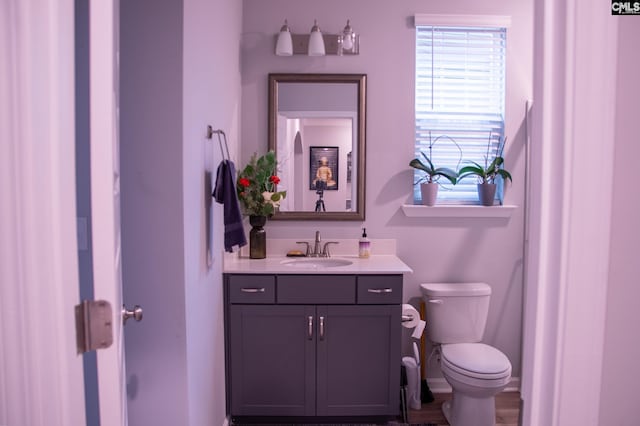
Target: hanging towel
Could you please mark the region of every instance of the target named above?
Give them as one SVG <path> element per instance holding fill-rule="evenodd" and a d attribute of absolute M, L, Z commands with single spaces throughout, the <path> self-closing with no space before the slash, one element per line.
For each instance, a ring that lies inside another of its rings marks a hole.
<path fill-rule="evenodd" d="M 235 185 L 235 164 L 229 160 L 223 160 L 218 167 L 217 172 L 215 188 L 212 194 L 217 203 L 224 205 L 224 224 L 225 228 L 224 237 L 224 241 L 225 251 L 232 252 L 235 245 L 241 247 L 247 244 L 239 205 Z"/>

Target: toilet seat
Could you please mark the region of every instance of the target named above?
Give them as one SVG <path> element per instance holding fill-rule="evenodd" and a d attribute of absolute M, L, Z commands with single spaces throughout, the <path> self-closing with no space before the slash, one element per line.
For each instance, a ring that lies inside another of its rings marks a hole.
<path fill-rule="evenodd" d="M 456 343 L 454 344 L 445 344 L 441 346 L 441 360 L 442 364 L 458 374 L 471 378 L 485 380 L 489 380 L 502 379 L 510 376 L 511 372 L 511 365 L 507 357 L 499 350 L 491 346 L 481 343 Z"/>

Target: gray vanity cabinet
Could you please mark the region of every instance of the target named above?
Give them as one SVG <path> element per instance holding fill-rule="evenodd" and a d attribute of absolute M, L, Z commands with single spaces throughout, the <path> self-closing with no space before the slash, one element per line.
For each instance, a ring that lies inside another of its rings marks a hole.
<path fill-rule="evenodd" d="M 314 415 L 315 409 L 315 363 L 316 349 L 315 339 L 305 338 L 308 334 L 307 318 L 315 316 L 315 308 L 310 306 L 246 305 L 231 305 L 230 310 L 229 350 L 230 360 L 230 375 L 229 379 L 231 410 L 232 415 L 259 416 L 305 416 Z"/>
<path fill-rule="evenodd" d="M 396 416 L 399 410 L 402 275 L 257 275 L 225 274 L 226 306 L 226 331 L 227 387 L 229 398 L 229 410 L 232 417 L 252 416 L 267 417 L 349 417 Z"/>
<path fill-rule="evenodd" d="M 316 362 L 317 376 L 318 380 L 316 390 L 316 414 L 322 416 L 373 416 L 394 415 L 398 413 L 400 345 L 400 307 L 388 306 L 319 306 L 316 311 L 319 318 L 325 318 L 325 337 L 318 336 Z"/>

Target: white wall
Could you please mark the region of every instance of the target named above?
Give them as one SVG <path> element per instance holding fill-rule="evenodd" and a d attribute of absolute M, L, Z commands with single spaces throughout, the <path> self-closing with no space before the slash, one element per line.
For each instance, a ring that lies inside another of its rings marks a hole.
<path fill-rule="evenodd" d="M 523 208 L 518 209 L 510 220 L 479 219 L 446 219 L 407 218 L 400 209 L 401 204 L 411 204 L 413 172 L 408 166 L 414 151 L 414 42 L 413 15 L 417 13 L 445 13 L 511 15 L 512 25 L 508 32 L 507 85 L 506 164 L 514 176 L 514 184 L 507 187 L 505 202 L 522 207 L 524 202 L 524 107 L 532 92 L 532 40 L 533 0 L 478 2 L 463 0 L 436 3 L 413 0 L 399 2 L 344 1 L 333 0 L 301 3 L 294 0 L 244 0 L 242 50 L 242 158 L 244 164 L 254 151 L 263 152 L 267 150 L 267 74 L 271 72 L 320 73 L 367 73 L 366 227 L 370 238 L 397 238 L 398 255 L 415 271 L 405 278 L 404 299 L 416 304 L 419 300 L 419 283 L 432 281 L 485 281 L 493 287 L 493 294 L 485 341 L 503 350 L 512 362 L 514 376 L 520 375 L 523 268 Z M 360 55 L 353 57 L 278 57 L 274 55 L 274 37 L 286 17 L 293 33 L 308 32 L 315 18 L 324 31 L 339 32 L 350 18 L 353 29 L 361 35 Z M 320 230 L 324 239 L 358 237 L 363 224 L 358 222 L 316 222 L 270 221 L 266 227 L 268 237 L 313 239 L 313 230 Z M 428 377 L 441 376 L 433 364 Z"/>
<path fill-rule="evenodd" d="M 637 242 L 640 238 L 640 229 L 637 223 L 638 211 L 640 207 L 640 193 L 635 187 L 636 160 L 640 157 L 636 124 L 640 111 L 638 104 L 640 97 L 640 85 L 633 83 L 640 74 L 640 55 L 637 48 L 637 42 L 640 38 L 640 28 L 633 16 L 619 17 L 616 119 L 616 134 L 611 136 L 615 143 L 615 158 L 613 202 L 609 280 L 608 285 L 604 356 L 599 424 L 630 425 L 637 424 L 640 414 L 640 407 L 636 395 L 637 380 L 640 376 L 640 342 L 637 338 L 637 326 L 640 322 L 638 303 L 640 299 L 640 286 L 638 280 L 640 269 L 637 259 Z"/>
<path fill-rule="evenodd" d="M 121 2 L 121 137 L 123 270 L 125 303 L 129 306 L 140 303 L 144 310 L 144 321 L 126 326 L 128 408 L 130 425 L 171 424 L 189 425 L 222 424 L 225 418 L 221 259 L 221 207 L 213 206 L 215 240 L 213 267 L 208 269 L 206 251 L 206 205 L 211 201 L 210 190 L 205 183 L 221 159 L 217 140 L 205 140 L 207 124 L 227 132 L 232 153 L 237 143 L 240 90 L 239 63 L 240 4 L 232 0 L 212 3 L 204 0 Z"/>

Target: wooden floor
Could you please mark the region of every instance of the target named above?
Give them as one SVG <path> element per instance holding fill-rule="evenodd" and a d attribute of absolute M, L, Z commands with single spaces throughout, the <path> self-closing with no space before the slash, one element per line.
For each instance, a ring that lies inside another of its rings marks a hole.
<path fill-rule="evenodd" d="M 496 396 L 496 426 L 518 426 L 519 420 L 520 392 L 502 392 Z M 449 424 L 442 413 L 441 406 L 443 402 L 451 398 L 451 394 L 434 394 L 435 401 L 427 404 L 423 403 L 421 410 L 409 410 L 408 416 L 410 424 L 431 423 L 440 426 L 448 426 Z"/>

